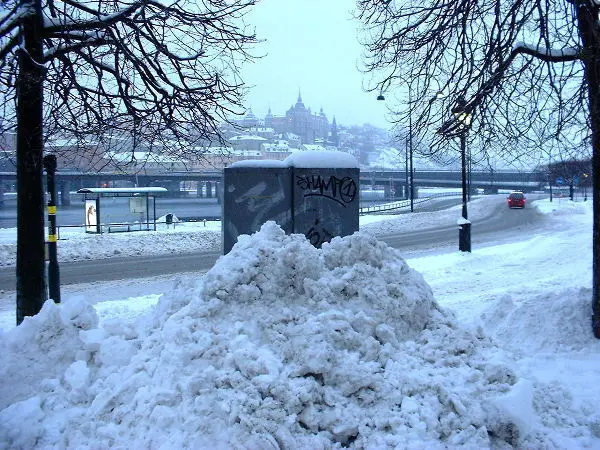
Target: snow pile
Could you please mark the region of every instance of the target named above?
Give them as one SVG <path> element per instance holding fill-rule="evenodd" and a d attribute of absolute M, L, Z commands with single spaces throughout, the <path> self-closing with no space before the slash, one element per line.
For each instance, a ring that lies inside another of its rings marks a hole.
<path fill-rule="evenodd" d="M 0 403 L 2 408 L 29 393 L 48 391 L 44 379 L 54 379 L 62 377 L 73 361 L 82 357 L 83 342 L 81 341 L 79 331 L 95 329 L 99 323 L 95 310 L 85 302 L 69 302 L 58 307 L 51 301 L 44 304 L 39 314 L 33 318 L 28 318 L 19 326 L 7 333 L 0 332 L 0 352 L 3 356 L 3 362 L 0 366 Z M 4 411 L 1 422 L 9 426 L 4 420 L 12 416 Z"/>
<path fill-rule="evenodd" d="M 567 288 L 554 292 L 548 292 L 519 299 L 507 294 L 488 307 L 482 314 L 482 321 L 487 332 L 492 334 L 502 341 L 504 346 L 519 352 L 526 343 L 528 353 L 545 351 L 550 352 L 572 351 L 581 349 L 589 344 L 591 331 L 590 318 L 592 291 L 588 288 Z M 516 333 L 514 329 L 531 331 L 526 337 Z M 540 317 L 546 319 L 541 322 Z"/>
<path fill-rule="evenodd" d="M 4 366 L 0 399 L 0 444 L 12 448 L 281 448 L 445 448 L 450 445 L 484 449 L 498 444 L 540 448 L 551 446 L 535 419 L 537 408 L 548 408 L 548 401 L 536 403 L 532 386 L 520 380 L 502 360 L 501 352 L 479 331 L 472 332 L 460 328 L 452 315 L 439 308 L 422 276 L 410 268 L 395 250 L 364 233 L 337 239 L 317 250 L 301 235 L 287 235 L 271 221 L 252 236 L 244 236 L 205 276 L 197 280 L 179 281 L 150 314 L 133 324 L 117 319 L 107 320 L 97 329 L 94 309 L 81 300 L 58 305 L 47 303 L 41 313 L 0 338 Z"/>

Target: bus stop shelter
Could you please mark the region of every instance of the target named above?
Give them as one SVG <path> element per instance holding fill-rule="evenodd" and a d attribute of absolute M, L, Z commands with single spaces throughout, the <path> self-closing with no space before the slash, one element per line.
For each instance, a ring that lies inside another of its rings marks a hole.
<path fill-rule="evenodd" d="M 121 188 L 93 188 L 82 188 L 77 191 L 78 194 L 84 194 L 85 216 L 85 230 L 89 233 L 103 233 L 104 229 L 117 231 L 132 231 L 130 223 L 104 223 L 102 219 L 102 199 L 124 197 L 129 198 L 129 213 L 136 214 L 144 215 L 146 219 L 145 222 L 146 230 L 150 232 L 150 224 L 152 223 L 154 232 L 156 229 L 156 210 L 155 197 L 162 193 L 166 193 L 168 189 L 161 187 L 143 187 Z M 140 221 L 140 227 L 144 224 Z"/>

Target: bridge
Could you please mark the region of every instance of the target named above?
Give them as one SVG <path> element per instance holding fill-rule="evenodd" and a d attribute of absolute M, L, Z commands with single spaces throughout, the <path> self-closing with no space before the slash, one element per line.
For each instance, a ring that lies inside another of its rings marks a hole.
<path fill-rule="evenodd" d="M 537 190 L 542 190 L 547 183 L 547 178 L 544 173 L 533 171 L 529 172 L 519 171 L 470 171 L 468 175 L 468 188 L 472 191 L 480 189 L 490 193 L 496 193 L 500 190 L 520 190 L 526 192 Z M 361 170 L 360 184 L 363 188 L 369 185 L 383 187 L 386 192 L 399 197 L 408 197 L 407 192 L 410 187 L 407 172 L 401 170 L 387 171 Z M 420 187 L 427 188 L 435 187 L 460 189 L 462 185 L 462 175 L 460 170 L 426 170 L 422 171 L 415 171 L 413 177 L 414 189 L 417 193 Z"/>
<path fill-rule="evenodd" d="M 189 195 L 187 190 L 182 191 L 182 185 L 194 186 L 198 197 L 217 197 L 222 176 L 222 171 L 217 169 L 185 172 L 165 171 L 147 171 L 142 173 L 104 172 L 91 173 L 65 170 L 56 172 L 57 189 L 60 193 L 60 205 L 70 205 L 70 192 L 86 187 L 119 187 L 132 186 L 145 187 L 158 186 L 167 188 L 170 196 Z M 542 189 L 546 183 L 546 175 L 540 172 L 502 171 L 470 171 L 468 178 L 470 190 L 482 189 L 488 192 L 496 193 L 500 190 L 516 190 L 529 191 Z M 361 169 L 359 182 L 362 188 L 371 187 L 384 190 L 386 197 L 408 198 L 409 186 L 407 172 L 403 170 L 379 170 Z M 460 170 L 416 170 L 414 174 L 414 194 L 418 198 L 418 189 L 428 187 L 453 188 L 460 189 L 462 179 Z M 4 193 L 16 191 L 16 170 L 0 171 L 0 208 L 4 206 Z"/>

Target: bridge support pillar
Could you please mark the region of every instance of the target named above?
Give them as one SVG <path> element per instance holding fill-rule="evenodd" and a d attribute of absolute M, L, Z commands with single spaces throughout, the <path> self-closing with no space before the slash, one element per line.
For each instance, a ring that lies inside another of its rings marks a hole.
<path fill-rule="evenodd" d="M 198 180 L 196 187 L 196 195 L 198 198 L 202 198 L 203 196 L 203 182 L 199 181 Z"/>
<path fill-rule="evenodd" d="M 0 182 L 0 209 L 4 208 L 5 204 L 4 194 L 5 192 L 4 184 Z"/>
<path fill-rule="evenodd" d="M 394 181 L 393 184 L 393 189 L 392 196 L 394 199 L 398 199 L 403 198 L 404 194 L 404 187 L 403 183 L 398 181 Z"/>
<path fill-rule="evenodd" d="M 166 183 L 166 189 L 167 187 L 169 197 L 180 197 L 182 194 L 180 187 L 180 182 L 178 181 L 173 181 Z"/>
<path fill-rule="evenodd" d="M 498 194 L 499 192 L 498 188 L 494 187 L 489 187 L 491 188 L 486 189 L 486 192 L 490 194 Z"/>
<path fill-rule="evenodd" d="M 419 188 L 415 186 L 413 186 L 413 199 L 418 199 L 419 197 Z"/>
<path fill-rule="evenodd" d="M 69 181 L 64 181 L 64 180 L 59 184 L 60 194 L 60 204 L 63 206 L 70 206 L 71 204 L 70 192 L 71 188 L 71 182 Z"/>
<path fill-rule="evenodd" d="M 215 182 L 215 196 L 217 199 L 217 203 L 220 204 L 221 204 L 223 194 L 222 189 L 222 183 L 220 182 Z"/>
<path fill-rule="evenodd" d="M 386 183 L 384 186 L 384 199 L 387 201 L 391 200 L 392 195 L 391 194 L 392 189 L 391 188 L 390 184 Z"/>
<path fill-rule="evenodd" d="M 206 183 L 206 190 L 207 198 L 213 198 L 214 196 L 214 182 L 210 181 Z"/>

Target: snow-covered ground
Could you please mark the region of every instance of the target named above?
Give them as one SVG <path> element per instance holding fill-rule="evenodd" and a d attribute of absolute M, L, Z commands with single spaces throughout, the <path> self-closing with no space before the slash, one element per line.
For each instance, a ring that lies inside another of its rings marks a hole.
<path fill-rule="evenodd" d="M 361 222 L 361 232 L 315 250 L 300 236 L 285 236 L 273 223 L 243 240 L 208 273 L 63 287 L 63 304 L 47 303 L 39 315 L 14 328 L 14 295 L 6 292 L 0 298 L 0 379 L 0 448 L 309 448 L 538 448 L 600 448 L 600 343 L 591 334 L 591 202 L 537 201 L 532 204 L 548 217 L 537 234 L 516 235 L 513 243 L 474 248 L 473 254 L 462 254 L 452 249 L 409 254 L 408 258 L 375 239 L 374 234 L 456 222 L 460 210 L 404 215 L 369 224 Z M 96 258 L 91 242 L 100 241 L 106 258 L 117 248 L 137 247 L 144 253 L 144 232 L 101 236 L 83 235 L 60 242 L 60 251 L 67 260 L 70 246 Z M 165 251 L 190 251 L 197 239 L 219 245 L 219 230 L 187 231 L 179 227 L 164 231 Z M 491 200 L 482 199 L 470 203 L 470 218 L 485 214 Z M 1 246 L 15 245 L 7 230 L 0 237 Z M 177 247 L 176 242 L 195 232 L 205 233 Z"/>
<path fill-rule="evenodd" d="M 158 219 L 157 231 L 136 231 L 128 233 L 106 233 L 99 235 L 84 232 L 84 228 L 68 228 L 62 229 L 58 243 L 58 257 L 60 262 L 103 258 L 182 253 L 189 253 L 201 251 L 221 251 L 221 222 L 183 222 L 167 227 L 163 217 Z M 419 213 L 420 203 L 416 214 L 390 215 L 366 215 L 360 217 L 360 229 L 379 235 L 433 227 L 446 224 L 455 225 L 461 213 L 460 206 L 432 213 Z M 0 228 L 0 266 L 14 266 L 16 262 L 16 228 Z M 474 220 L 489 213 L 491 204 L 499 202 L 498 195 L 480 198 L 469 203 L 469 217 Z"/>

